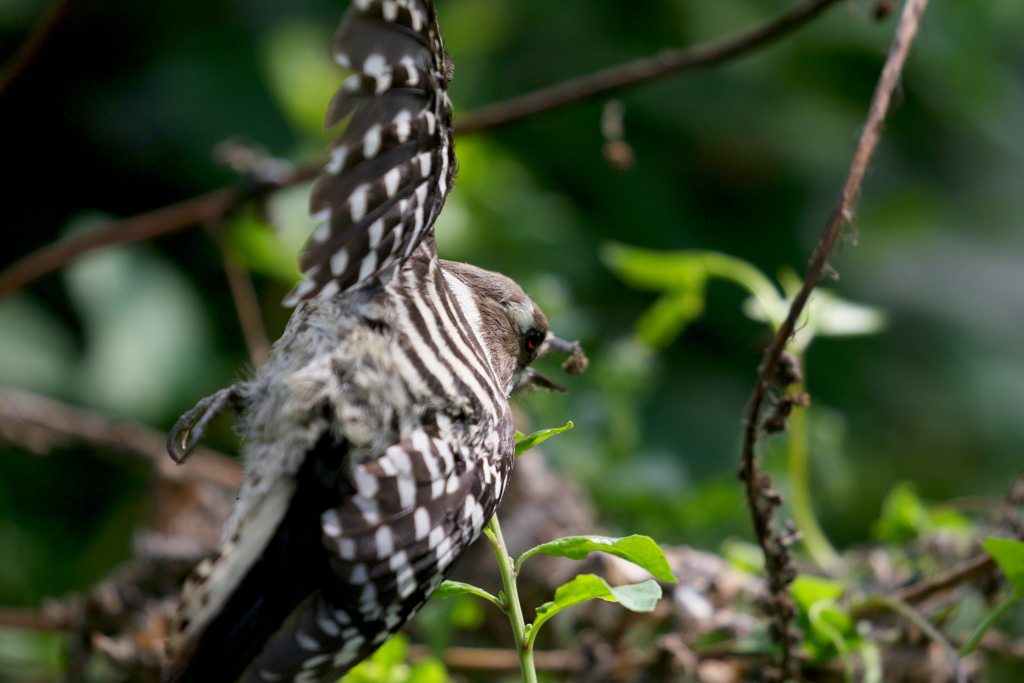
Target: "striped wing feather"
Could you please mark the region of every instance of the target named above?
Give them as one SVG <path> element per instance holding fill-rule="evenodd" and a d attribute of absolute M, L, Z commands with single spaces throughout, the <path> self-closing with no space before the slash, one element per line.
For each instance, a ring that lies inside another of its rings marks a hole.
<path fill-rule="evenodd" d="M 411 437 L 391 447 L 382 458 L 355 466 L 353 473 L 354 495 L 321 514 L 322 540 L 336 581 L 330 582 L 270 640 L 257 662 L 247 673 L 246 683 L 263 681 L 334 680 L 364 658 L 405 623 L 441 582 L 493 512 L 497 501 L 483 492 L 503 489 L 504 477 L 483 458 L 462 457 L 441 438 L 434 426 L 417 428 Z"/>
<path fill-rule="evenodd" d="M 376 279 L 386 280 L 430 232 L 450 189 L 456 165 L 451 137 L 451 105 L 447 93 L 449 75 L 432 0 L 354 0 L 334 39 L 333 53 L 336 63 L 354 72 L 342 85 L 328 109 L 327 127 L 349 118 L 343 133 L 330 148 L 330 160 L 313 188 L 310 213 L 320 222 L 299 260 L 303 278 L 284 301 L 287 306 L 317 296 L 330 297 Z"/>

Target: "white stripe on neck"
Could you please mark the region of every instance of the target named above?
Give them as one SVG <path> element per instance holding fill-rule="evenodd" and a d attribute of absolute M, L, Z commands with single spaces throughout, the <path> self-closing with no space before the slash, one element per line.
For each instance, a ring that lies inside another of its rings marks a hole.
<path fill-rule="evenodd" d="M 476 336 L 486 355 L 493 372 L 494 365 L 491 350 L 487 344 L 482 329 L 482 321 L 480 311 L 473 294 L 469 287 L 456 276 L 448 272 L 444 272 L 445 279 L 456 300 L 458 306 L 468 322 L 471 329 Z"/>

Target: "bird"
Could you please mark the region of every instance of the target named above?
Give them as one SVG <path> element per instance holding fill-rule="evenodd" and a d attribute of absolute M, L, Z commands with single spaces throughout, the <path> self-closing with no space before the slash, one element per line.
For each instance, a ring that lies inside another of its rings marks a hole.
<path fill-rule="evenodd" d="M 438 258 L 433 225 L 452 187 L 456 171 L 448 85 L 453 75 L 431 0 L 352 0 L 331 45 L 335 63 L 351 72 L 327 107 L 326 128 L 348 120 L 311 192 L 310 211 L 318 224 L 298 260 L 303 276 L 284 303 L 296 307 L 267 361 L 250 376 L 202 400 L 179 420 L 167 438 L 171 457 L 183 463 L 213 419 L 224 410 L 234 409 L 243 439 L 245 470 L 237 501 L 214 552 L 199 563 L 183 586 L 179 608 L 168 630 L 163 683 L 333 682 L 368 656 L 404 625 L 447 577 L 500 504 L 513 464 L 516 433 L 508 399 L 530 388 L 564 389 L 530 366 L 538 357 L 555 352 L 570 354 L 563 368 L 575 375 L 587 366 L 580 344 L 555 337 L 543 312 L 511 278 L 473 266 Z"/>

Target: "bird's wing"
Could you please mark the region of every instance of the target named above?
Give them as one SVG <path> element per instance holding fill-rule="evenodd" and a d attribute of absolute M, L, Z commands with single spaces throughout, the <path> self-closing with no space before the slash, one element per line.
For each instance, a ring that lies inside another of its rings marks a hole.
<path fill-rule="evenodd" d="M 237 609 L 229 609 L 253 568 L 258 567 L 286 517 L 297 487 L 295 480 L 283 479 L 269 491 L 261 503 L 239 527 L 237 535 L 219 546 L 216 552 L 198 565 L 183 587 L 181 604 L 168 635 L 167 646 L 169 657 L 163 683 L 194 683 L 217 680 L 217 666 L 233 666 L 223 657 L 216 666 L 211 663 L 211 650 L 217 650 L 233 659 L 242 659 L 224 651 L 225 633 L 230 632 L 241 615 L 249 610 L 249 604 Z M 211 630 L 223 632 L 211 639 Z M 224 675 L 223 680 L 233 680 L 232 676 Z M 215 648 L 210 646 L 211 641 L 218 641 Z M 235 669 L 234 678 L 241 671 Z"/>
<path fill-rule="evenodd" d="M 389 448 L 381 458 L 355 466 L 352 479 L 354 495 L 321 515 L 322 539 L 334 578 L 275 634 L 247 675 L 246 682 L 299 680 L 294 676 L 307 675 L 309 680 L 334 680 L 369 654 L 398 629 L 429 597 L 482 529 L 496 507 L 495 492 L 502 492 L 508 474 L 486 457 L 465 457 L 431 426 L 419 426 L 409 438 Z"/>
<path fill-rule="evenodd" d="M 335 62 L 355 72 L 344 82 L 330 105 L 326 121 L 328 128 L 350 116 L 345 130 L 329 150 L 331 158 L 312 190 L 311 213 L 320 222 L 299 260 L 304 277 L 284 301 L 287 306 L 317 296 L 332 296 L 393 272 L 431 230 L 454 178 L 455 160 L 451 136 L 451 104 L 446 90 L 450 74 L 432 0 L 353 0 L 336 35 L 333 48 Z"/>

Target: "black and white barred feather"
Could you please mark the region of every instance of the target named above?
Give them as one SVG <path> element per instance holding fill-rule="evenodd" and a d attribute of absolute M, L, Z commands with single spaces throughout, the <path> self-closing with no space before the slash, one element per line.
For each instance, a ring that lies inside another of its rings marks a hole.
<path fill-rule="evenodd" d="M 451 136 L 451 103 L 446 92 L 451 73 L 431 0 L 355 0 L 335 37 L 333 52 L 336 63 L 355 72 L 344 82 L 330 105 L 325 124 L 330 127 L 351 116 L 343 133 L 330 149 L 331 159 L 314 187 L 311 199 L 311 214 L 320 222 L 299 261 L 303 279 L 284 302 L 289 306 L 316 296 L 330 297 L 376 278 L 387 279 L 429 233 L 452 185 L 456 161 Z"/>
<path fill-rule="evenodd" d="M 557 349 L 583 358 L 578 348 L 549 334 L 545 316 L 513 281 L 493 272 L 437 259 L 432 226 L 451 187 L 455 165 L 451 136 L 451 106 L 446 92 L 450 73 L 431 0 L 353 0 L 333 44 L 336 62 L 354 71 L 331 104 L 327 123 L 349 119 L 312 194 L 312 212 L 322 220 L 300 260 L 304 278 L 287 300 L 297 306 L 284 333 L 254 377 L 203 401 L 173 428 L 169 448 L 182 462 L 216 412 L 230 404 L 240 409 L 247 464 L 243 486 L 215 553 L 200 563 L 183 588 L 181 605 L 169 635 L 165 683 L 332 683 L 394 634 L 423 604 L 454 567 L 500 503 L 514 459 L 514 430 L 508 397 L 527 386 L 559 387 L 528 367 L 540 354 Z M 177 438 L 196 431 L 183 446 Z"/>

